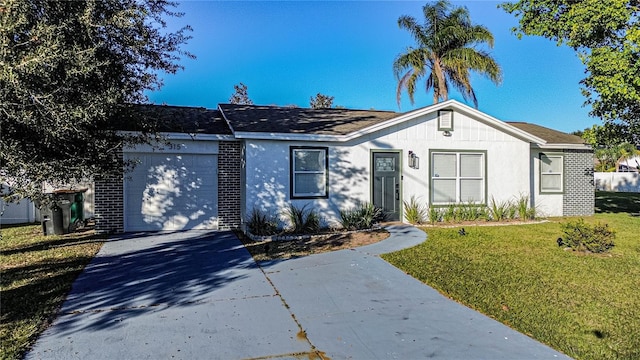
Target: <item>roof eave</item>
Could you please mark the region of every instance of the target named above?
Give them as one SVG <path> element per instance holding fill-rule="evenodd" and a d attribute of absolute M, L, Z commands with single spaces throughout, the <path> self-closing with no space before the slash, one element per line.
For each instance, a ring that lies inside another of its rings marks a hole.
<path fill-rule="evenodd" d="M 223 141 L 232 141 L 236 138 L 231 134 L 218 134 L 196 133 L 165 132 L 159 132 L 158 134 L 162 137 L 168 140 L 183 140 L 206 141 L 218 140 Z M 126 134 L 130 134 L 132 135 L 139 134 L 142 132 L 136 131 L 120 131 L 117 133 Z"/>
<path fill-rule="evenodd" d="M 236 139 L 268 140 L 287 141 L 301 141 L 324 142 L 343 142 L 349 140 L 343 135 L 310 134 L 286 133 L 264 132 L 235 132 L 234 134 Z"/>
<path fill-rule="evenodd" d="M 564 143 L 549 143 L 545 144 L 534 144 L 533 147 L 541 149 L 562 149 L 583 150 L 593 150 L 592 146 L 587 144 Z"/>

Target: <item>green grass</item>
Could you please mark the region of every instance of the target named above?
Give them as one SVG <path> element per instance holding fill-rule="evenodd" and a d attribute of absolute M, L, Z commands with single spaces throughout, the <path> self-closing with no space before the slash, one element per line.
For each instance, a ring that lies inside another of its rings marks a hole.
<path fill-rule="evenodd" d="M 0 359 L 20 359 L 36 338 L 50 323 L 71 288 L 71 284 L 100 248 L 103 239 L 90 232 L 77 233 L 61 236 L 43 236 L 41 225 L 28 225 L 24 226 L 4 227 L 0 233 L 0 270 L 1 274 L 0 285 L 1 296 L 0 309 Z"/>
<path fill-rule="evenodd" d="M 427 228 L 428 240 L 419 246 L 390 254 L 382 255 L 384 259 L 418 279 L 435 288 L 445 295 L 494 318 L 572 357 L 579 359 L 639 359 L 640 354 L 640 218 L 624 213 L 613 213 L 584 218 L 587 223 L 606 222 L 617 232 L 614 247 L 608 255 L 586 255 L 564 250 L 558 246 L 556 240 L 562 235 L 561 224 L 571 219 L 565 219 L 539 224 L 489 227 L 465 226 L 466 236 L 458 235 L 458 228 Z"/>

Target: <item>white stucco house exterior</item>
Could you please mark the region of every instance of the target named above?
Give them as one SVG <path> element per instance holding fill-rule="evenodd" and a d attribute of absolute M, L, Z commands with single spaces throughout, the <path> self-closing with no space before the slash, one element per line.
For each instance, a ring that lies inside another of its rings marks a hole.
<path fill-rule="evenodd" d="M 593 151 L 581 138 L 532 124 L 505 122 L 454 100 L 450 100 L 406 113 L 339 109 L 310 109 L 270 106 L 221 104 L 216 110 L 196 108 L 157 107 L 171 112 L 182 130 L 167 132 L 170 143 L 159 151 L 149 148 L 122 149 L 124 159 L 140 159 L 141 163 L 129 176 L 95 182 L 95 207 L 97 226 L 106 231 L 176 230 L 194 228 L 221 229 L 241 227 L 246 214 L 255 208 L 277 215 L 289 204 L 314 206 L 330 226 L 338 222 L 340 211 L 367 201 L 383 208 L 391 220 L 403 220 L 403 201 L 415 196 L 428 206 L 445 206 L 458 203 L 488 204 L 490 200 L 505 201 L 527 195 L 533 207 L 546 216 L 592 215 L 594 206 Z"/>

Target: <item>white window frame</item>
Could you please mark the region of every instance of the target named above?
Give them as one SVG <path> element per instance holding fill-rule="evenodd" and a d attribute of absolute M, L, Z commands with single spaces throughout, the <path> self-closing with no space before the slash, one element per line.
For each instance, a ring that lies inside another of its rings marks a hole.
<path fill-rule="evenodd" d="M 487 201 L 487 161 L 487 155 L 486 151 L 460 151 L 438 150 L 432 150 L 429 157 L 430 163 L 430 197 L 429 201 L 431 205 L 436 206 L 458 204 L 466 204 L 467 200 L 461 198 L 461 180 L 482 180 L 482 200 L 474 202 L 474 204 L 481 205 L 486 205 Z M 456 155 L 456 173 L 455 177 L 441 177 L 434 173 L 434 167 L 435 163 L 433 159 L 435 154 L 445 154 L 449 155 L 454 154 Z M 456 197 L 455 202 L 434 202 L 435 182 L 438 179 L 456 180 Z M 481 155 L 482 163 L 480 168 L 481 168 L 482 173 L 480 177 L 465 177 L 461 176 L 461 165 L 460 156 L 463 155 Z"/>
<path fill-rule="evenodd" d="M 328 147 L 290 147 L 290 195 L 292 199 L 328 198 L 329 181 L 328 170 Z M 296 176 L 300 174 L 321 174 L 325 181 L 324 184 L 324 190 L 317 193 L 299 193 L 296 189 Z M 323 169 L 319 170 L 296 170 L 296 161 L 297 157 L 295 153 L 300 152 L 310 152 L 308 151 L 322 152 L 324 157 Z"/>
<path fill-rule="evenodd" d="M 539 156 L 540 163 L 539 164 L 539 192 L 542 194 L 560 194 L 564 192 L 564 154 L 560 153 L 540 153 Z M 560 188 L 543 188 L 543 182 L 542 180 L 545 175 L 551 175 L 555 176 L 560 175 Z M 553 162 L 555 158 L 560 164 L 560 172 L 555 172 L 550 171 L 548 172 L 543 172 L 543 156 L 549 159 Z"/>

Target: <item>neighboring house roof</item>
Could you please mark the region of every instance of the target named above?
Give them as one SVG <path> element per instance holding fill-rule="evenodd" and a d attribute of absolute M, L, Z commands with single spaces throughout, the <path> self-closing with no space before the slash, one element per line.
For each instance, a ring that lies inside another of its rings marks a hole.
<path fill-rule="evenodd" d="M 222 104 L 218 106 L 234 132 L 261 133 L 296 134 L 335 135 L 346 135 L 358 130 L 386 121 L 399 115 L 398 113 L 387 111 L 340 109 L 336 108 L 316 109 L 289 107 L 227 104 Z"/>
<path fill-rule="evenodd" d="M 506 122 L 509 124 L 520 129 L 545 140 L 549 144 L 585 144 L 585 140 L 580 137 L 575 135 L 565 133 L 555 130 L 538 125 L 524 122 Z"/>

